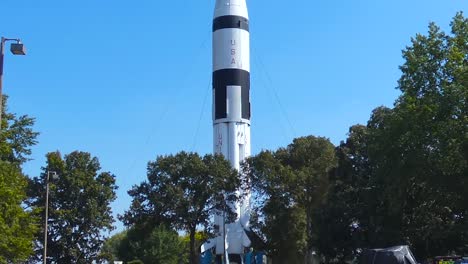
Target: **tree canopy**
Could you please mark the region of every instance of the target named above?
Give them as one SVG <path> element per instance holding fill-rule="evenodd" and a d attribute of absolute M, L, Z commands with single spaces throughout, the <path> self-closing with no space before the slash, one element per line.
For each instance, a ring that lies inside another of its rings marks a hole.
<path fill-rule="evenodd" d="M 445 33 L 432 22 L 427 35 L 418 34 L 403 52 L 404 64 L 400 67 L 402 75 L 398 83 L 402 95 L 396 100 L 394 108 L 379 107 L 374 110 L 367 126 L 352 126 L 347 140 L 338 147 L 339 165 L 330 193 L 328 206 L 324 208 L 323 225 L 332 235 L 322 242 L 322 251 L 332 256 L 351 256 L 356 249 L 368 247 L 383 247 L 399 244 L 409 244 L 419 258 L 456 253 L 461 254 L 468 252 L 468 207 L 466 191 L 468 187 L 468 109 L 467 105 L 468 91 L 467 79 L 468 67 L 468 20 L 459 12 L 452 21 L 450 34 Z M 340 245 L 337 249 L 328 245 Z M 339 239 L 338 233 L 346 234 Z"/>
<path fill-rule="evenodd" d="M 149 233 L 145 230 L 136 228 L 131 228 L 113 236 L 106 241 L 101 252 L 104 258 L 110 262 L 119 260 L 127 263 L 139 261 L 143 263 L 166 264 L 175 264 L 188 263 L 187 244 L 175 231 L 169 229 L 162 224 L 153 228 Z"/>
<path fill-rule="evenodd" d="M 164 224 L 176 230 L 184 230 L 190 237 L 190 263 L 198 263 L 198 250 L 195 237 L 198 228 L 203 226 L 206 231 L 213 230 L 211 215 L 225 212 L 231 218 L 235 217 L 234 213 L 226 209 L 225 203 L 238 201 L 237 191 L 241 183 L 239 175 L 221 155 L 206 155 L 202 157 L 195 153 L 181 152 L 175 155 L 161 156 L 156 161 L 148 163 L 148 180 L 132 188 L 129 193 L 133 199 L 130 209 L 121 218 L 128 227 L 136 226 L 140 228 L 156 226 Z"/>
<path fill-rule="evenodd" d="M 2 100 L 3 100 L 1 112 L 2 112 L 0 123 L 0 160 L 6 161 L 19 164 L 23 164 L 24 162 L 28 161 L 28 157 L 31 153 L 31 147 L 37 144 L 37 136 L 40 134 L 32 129 L 35 119 L 26 115 L 18 116 L 15 114 L 7 111 L 7 96 L 3 95 Z"/>
<path fill-rule="evenodd" d="M 2 119 L 0 122 L 0 235 L 0 263 L 17 263 L 28 258 L 32 252 L 33 246 L 33 238 L 37 228 L 37 219 L 33 217 L 31 211 L 24 208 L 23 204 L 27 198 L 26 194 L 27 178 L 23 174 L 21 170 L 21 165 L 26 161 L 31 153 L 31 147 L 36 144 L 36 138 L 38 133 L 33 131 L 34 119 L 25 115 L 19 117 L 15 114 L 6 111 L 7 107 L 7 97 L 3 95 L 2 114 Z"/>
<path fill-rule="evenodd" d="M 110 203 L 116 199 L 116 193 L 115 176 L 108 172 L 99 172 L 101 168 L 98 159 L 85 152 L 76 151 L 62 157 L 58 152 L 47 153 L 47 163 L 40 177 L 35 177 L 30 184 L 31 199 L 30 205 L 38 209 L 44 223 L 45 190 L 48 171 L 53 171 L 57 173 L 58 179 L 50 181 L 49 210 L 48 255 L 48 263 L 89 263 L 100 260 L 99 252 L 105 239 L 105 232 L 113 229 L 113 218 Z M 43 240 L 44 230 L 40 231 L 37 241 L 37 250 L 36 257 L 42 256 Z"/>
<path fill-rule="evenodd" d="M 17 263 L 26 260 L 32 252 L 34 234 L 37 229 L 36 222 L 31 212 L 25 211 L 22 205 L 26 198 L 26 190 L 27 182 L 26 177 L 22 175 L 18 167 L 9 163 L 4 161 L 0 161 L 0 248 L 0 263 Z"/>
<path fill-rule="evenodd" d="M 303 258 L 308 259 L 316 245 L 317 238 L 316 217 L 319 208 L 325 200 L 329 182 L 329 174 L 336 165 L 336 158 L 333 144 L 326 138 L 310 136 L 295 139 L 287 148 L 281 148 L 274 152 L 264 151 L 248 160 L 246 169 L 251 178 L 257 206 L 255 210 L 253 222 L 254 229 L 262 235 L 267 243 L 267 249 L 280 262 L 297 263 Z"/>

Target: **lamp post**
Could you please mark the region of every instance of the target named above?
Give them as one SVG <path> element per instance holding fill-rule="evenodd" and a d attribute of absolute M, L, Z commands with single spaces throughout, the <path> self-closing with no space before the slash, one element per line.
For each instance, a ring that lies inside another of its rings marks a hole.
<path fill-rule="evenodd" d="M 12 43 L 10 48 L 11 52 L 15 55 L 24 55 L 26 54 L 24 45 L 22 44 L 20 39 L 12 39 L 1 37 L 0 52 L 0 127 L 1 129 L 2 117 L 2 101 L 3 97 L 2 96 L 3 76 L 3 69 L 5 52 L 4 51 L 5 47 L 5 43 L 9 41 L 14 41 L 17 43 Z"/>
<path fill-rule="evenodd" d="M 49 201 L 48 203 L 49 197 L 49 187 L 50 175 L 51 177 L 51 174 L 53 179 L 57 179 L 58 177 L 57 173 L 54 171 L 47 171 L 46 189 L 46 193 L 45 212 L 45 221 L 44 226 L 45 224 L 44 231 L 44 249 L 43 260 L 43 264 L 46 264 L 47 262 L 47 246 L 48 228 L 48 207 Z"/>

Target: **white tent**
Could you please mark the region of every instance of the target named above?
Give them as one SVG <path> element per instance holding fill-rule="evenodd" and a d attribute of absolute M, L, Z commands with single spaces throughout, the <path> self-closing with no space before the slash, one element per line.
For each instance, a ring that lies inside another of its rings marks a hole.
<path fill-rule="evenodd" d="M 396 246 L 391 248 L 379 249 L 368 249 L 364 250 L 361 256 L 359 264 L 418 264 L 414 256 L 408 246 Z"/>

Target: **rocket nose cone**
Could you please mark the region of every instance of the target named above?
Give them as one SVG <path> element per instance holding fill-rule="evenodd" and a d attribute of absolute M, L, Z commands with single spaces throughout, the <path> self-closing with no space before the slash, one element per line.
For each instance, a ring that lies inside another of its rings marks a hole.
<path fill-rule="evenodd" d="M 216 0 L 215 11 L 214 17 L 224 16 L 229 15 L 241 16 L 247 18 L 248 18 L 248 14 L 246 0 Z"/>

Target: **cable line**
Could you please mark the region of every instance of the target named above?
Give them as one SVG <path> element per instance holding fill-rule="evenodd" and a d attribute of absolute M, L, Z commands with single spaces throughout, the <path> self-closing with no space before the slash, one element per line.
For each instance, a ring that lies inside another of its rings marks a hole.
<path fill-rule="evenodd" d="M 294 137 L 297 137 L 296 129 L 295 128 L 285 108 L 284 108 L 280 98 L 277 91 L 274 86 L 273 83 L 271 76 L 268 71 L 267 71 L 265 66 L 259 55 L 255 55 L 259 61 L 260 65 L 261 65 L 265 75 L 270 84 L 276 99 L 281 111 L 289 125 L 291 130 L 293 133 Z M 259 53 L 254 52 L 257 54 Z"/>
<path fill-rule="evenodd" d="M 197 126 L 192 147 L 192 152 L 194 152 L 196 146 L 200 128 L 201 123 L 207 102 L 208 96 L 209 98 L 209 93 L 211 89 L 211 84 L 212 82 L 211 77 L 208 83 L 208 89 L 206 89 L 201 111 L 200 110 L 200 114 Z"/>
<path fill-rule="evenodd" d="M 156 132 L 160 127 L 168 112 L 177 105 L 177 100 L 167 100 L 159 117 L 157 121 L 153 123 L 154 125 L 150 131 L 149 135 L 146 138 L 144 146 L 148 146 Z M 188 70 L 186 74 L 184 74 L 185 78 L 183 82 L 181 82 L 185 84 L 179 89 L 175 89 L 175 94 L 172 95 L 176 98 L 178 98 L 179 94 L 189 85 L 185 85 L 188 83 L 187 80 L 192 75 L 194 70 L 197 68 L 198 64 L 192 63 Z M 195 62 L 198 61 L 203 49 L 205 48 L 210 37 L 212 32 L 211 31 L 207 31 L 206 35 L 202 42 L 199 46 L 197 50 L 196 55 L 194 60 L 191 61 Z M 129 167 L 127 171 L 127 175 L 131 173 L 133 170 L 139 157 L 135 157 L 135 158 Z M 211 21 L 210 24 L 211 26 Z"/>

